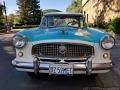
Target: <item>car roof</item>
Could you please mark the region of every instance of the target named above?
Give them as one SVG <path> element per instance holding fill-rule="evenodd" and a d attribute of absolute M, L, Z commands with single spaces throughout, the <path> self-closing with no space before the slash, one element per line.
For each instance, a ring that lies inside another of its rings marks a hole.
<path fill-rule="evenodd" d="M 60 16 L 58 15 L 63 16 L 61 15 L 66 16 L 66 15 L 69 16 L 82 16 L 82 14 L 80 13 L 76 13 L 64 12 L 50 12 L 52 13 L 47 13 L 43 16 Z"/>

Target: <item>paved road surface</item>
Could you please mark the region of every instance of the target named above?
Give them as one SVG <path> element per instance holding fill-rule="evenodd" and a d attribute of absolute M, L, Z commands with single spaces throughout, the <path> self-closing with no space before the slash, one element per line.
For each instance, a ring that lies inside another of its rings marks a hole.
<path fill-rule="evenodd" d="M 110 72 L 105 74 L 101 74 L 96 77 L 95 79 L 87 77 L 88 76 L 81 75 L 77 75 L 72 77 L 62 76 L 54 76 L 42 75 L 37 79 L 32 79 L 24 72 L 19 72 L 14 69 L 11 64 L 11 60 L 15 58 L 15 51 L 11 45 L 11 41 L 10 43 L 11 37 L 13 35 L 6 34 L 8 35 L 0 35 L 0 90 L 82 90 L 80 89 L 87 90 L 91 90 L 92 87 L 93 89 L 94 90 L 103 90 L 102 88 L 108 88 L 108 90 L 120 90 L 120 76 L 116 73 L 117 72 L 113 70 Z M 117 47 L 112 50 L 112 59 L 114 59 L 113 64 L 117 66 L 116 61 L 119 63 L 120 57 L 120 48 L 118 47 Z M 112 89 L 109 89 L 110 88 Z M 104 89 L 105 90 L 107 89 Z"/>

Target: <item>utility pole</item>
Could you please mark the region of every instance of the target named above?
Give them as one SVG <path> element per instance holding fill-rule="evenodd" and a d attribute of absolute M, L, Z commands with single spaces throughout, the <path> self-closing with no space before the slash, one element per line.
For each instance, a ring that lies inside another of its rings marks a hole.
<path fill-rule="evenodd" d="M 5 22 L 6 20 L 5 24 L 7 32 L 9 32 L 8 22 L 7 15 L 7 11 L 5 1 L 3 1 L 4 8 L 5 18 Z"/>

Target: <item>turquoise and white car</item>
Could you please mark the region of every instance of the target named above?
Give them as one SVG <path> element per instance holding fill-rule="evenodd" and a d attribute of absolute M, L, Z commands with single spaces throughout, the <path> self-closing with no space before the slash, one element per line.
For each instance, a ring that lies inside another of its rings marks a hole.
<path fill-rule="evenodd" d="M 114 38 L 109 35 L 105 32 L 95 29 L 87 27 L 85 20 L 82 14 L 70 13 L 57 12 L 55 13 L 49 13 L 44 15 L 41 22 L 40 27 L 30 29 L 19 32 L 13 37 L 13 43 L 16 49 L 16 57 L 12 62 L 16 69 L 20 71 L 24 71 L 28 72 L 29 75 L 43 73 L 47 73 L 50 75 L 68 75 L 81 74 L 85 74 L 89 75 L 92 74 L 105 73 L 110 71 L 112 67 L 112 65 L 110 57 L 110 51 L 113 47 L 115 43 L 115 42 Z"/>

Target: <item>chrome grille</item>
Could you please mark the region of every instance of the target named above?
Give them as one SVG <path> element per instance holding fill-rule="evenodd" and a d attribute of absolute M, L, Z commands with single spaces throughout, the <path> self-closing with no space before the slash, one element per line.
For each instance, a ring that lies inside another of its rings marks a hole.
<path fill-rule="evenodd" d="M 94 50 L 93 46 L 85 45 L 81 44 L 83 45 L 77 44 L 63 43 L 41 43 L 43 44 L 38 44 L 33 46 L 32 49 L 32 54 L 40 57 L 55 58 L 87 58 L 92 56 L 93 54 L 94 56 Z M 64 48 L 63 49 L 63 51 L 60 50 L 60 47 Z"/>

